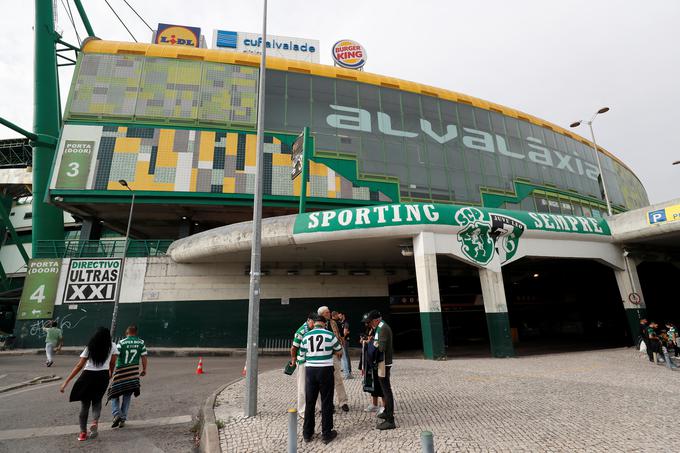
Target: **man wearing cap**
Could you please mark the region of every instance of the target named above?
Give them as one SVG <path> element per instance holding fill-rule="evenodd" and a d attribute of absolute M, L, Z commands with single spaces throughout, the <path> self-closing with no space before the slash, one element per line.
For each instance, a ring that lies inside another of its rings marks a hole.
<path fill-rule="evenodd" d="M 291 357 L 291 365 L 297 362 L 297 407 L 298 415 L 304 418 L 305 408 L 305 356 L 300 352 L 300 347 L 305 334 L 314 328 L 314 323 L 313 319 L 317 316 L 315 313 L 310 313 L 307 318 L 307 319 L 297 330 L 294 335 L 292 346 L 290 351 Z"/>
<path fill-rule="evenodd" d="M 349 412 L 348 399 L 341 373 L 340 357 L 334 355 L 333 359 L 334 369 L 334 383 L 337 396 L 338 402 L 344 412 Z M 326 306 L 322 306 L 318 308 L 317 313 L 324 318 L 326 325 L 326 329 L 332 332 L 336 338 L 340 339 L 342 336 L 339 331 L 337 324 L 331 317 L 331 310 Z"/>
<path fill-rule="evenodd" d="M 334 366 L 334 357 L 342 356 L 342 348 L 337 337 L 331 332 L 325 328 L 325 319 L 319 315 L 314 316 L 314 328 L 305 334 L 301 343 L 300 350 L 305 359 L 305 370 L 306 374 L 305 387 L 306 406 L 303 427 L 303 438 L 305 442 L 311 441 L 314 434 L 315 424 L 315 406 L 319 393 L 321 396 L 321 406 L 322 441 L 327 444 L 337 437 L 337 431 L 333 430 L 333 398 L 334 388 L 333 384 Z"/>
<path fill-rule="evenodd" d="M 391 385 L 390 378 L 393 354 L 393 337 L 391 328 L 382 320 L 382 316 L 380 312 L 375 309 L 368 313 L 369 325 L 375 330 L 374 339 L 374 346 L 378 348 L 380 355 L 378 362 L 378 378 L 383 394 L 383 399 L 385 406 L 385 410 L 376 416 L 384 420 L 375 427 L 380 430 L 394 429 L 396 426 L 394 419 L 394 400 Z"/>

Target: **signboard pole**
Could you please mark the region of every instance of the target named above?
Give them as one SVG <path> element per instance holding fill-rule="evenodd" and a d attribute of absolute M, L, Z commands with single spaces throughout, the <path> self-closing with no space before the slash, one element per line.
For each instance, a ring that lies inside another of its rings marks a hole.
<path fill-rule="evenodd" d="M 307 185 L 308 175 L 309 171 L 308 154 L 309 146 L 309 127 L 305 127 L 303 131 L 303 144 L 302 157 L 301 190 L 299 200 L 299 214 L 306 212 Z"/>
<path fill-rule="evenodd" d="M 259 321 L 261 248 L 262 195 L 263 189 L 263 151 L 264 147 L 265 85 L 267 46 L 263 45 L 261 54 L 258 93 L 257 140 L 256 173 L 253 209 L 253 223 L 251 253 L 250 278 L 248 321 L 246 369 L 246 385 L 244 415 L 248 417 L 256 416 L 257 412 Z M 266 43 L 267 0 L 263 0 L 263 20 L 262 33 L 263 43 Z"/>
<path fill-rule="evenodd" d="M 123 275 L 127 252 L 129 247 L 129 236 L 135 200 L 135 192 L 130 187 L 126 180 L 121 180 L 118 182 L 132 193 L 132 197 L 127 226 L 126 231 L 125 241 L 122 262 L 121 261 L 120 274 L 121 284 L 118 285 L 115 298 L 110 331 L 112 337 L 115 337 L 115 330 L 117 322 L 120 295 Z"/>

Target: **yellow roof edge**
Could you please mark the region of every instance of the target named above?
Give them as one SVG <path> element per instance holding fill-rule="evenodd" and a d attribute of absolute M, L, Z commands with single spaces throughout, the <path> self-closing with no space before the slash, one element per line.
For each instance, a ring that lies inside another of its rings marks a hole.
<path fill-rule="evenodd" d="M 589 140 L 560 126 L 527 113 L 489 101 L 462 93 L 383 75 L 318 64 L 267 56 L 267 68 L 277 70 L 301 73 L 346 80 L 353 80 L 358 82 L 398 89 L 404 91 L 432 96 L 456 102 L 463 102 L 485 110 L 495 111 L 514 118 L 521 117 L 536 125 L 548 127 L 554 131 L 574 139 L 592 147 L 593 143 Z M 92 39 L 84 42 L 82 48 L 83 53 L 134 54 L 155 57 L 200 60 L 213 62 L 259 66 L 260 55 L 232 52 L 224 50 L 162 45 L 147 43 L 133 43 Z M 615 155 L 598 145 L 597 147 L 600 152 L 616 161 L 633 174 L 641 182 L 633 170 Z"/>

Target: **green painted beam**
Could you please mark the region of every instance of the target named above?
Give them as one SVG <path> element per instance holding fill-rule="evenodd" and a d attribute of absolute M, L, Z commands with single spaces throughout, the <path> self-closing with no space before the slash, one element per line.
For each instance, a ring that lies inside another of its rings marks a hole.
<path fill-rule="evenodd" d="M 57 35 L 54 28 L 53 5 L 52 1 L 35 0 L 34 83 L 34 133 L 38 138 L 33 150 L 33 215 L 32 220 L 33 246 L 39 240 L 54 240 L 63 239 L 63 214 L 61 210 L 47 203 L 46 198 L 51 169 L 54 158 L 56 139 L 53 144 L 48 143 L 53 137 L 58 137 L 61 121 L 57 75 L 56 44 Z M 41 140 L 47 136 L 50 140 Z"/>
<path fill-rule="evenodd" d="M 95 35 L 87 15 L 80 0 L 74 0 L 74 2 L 87 32 L 89 37 L 94 37 Z M 36 0 L 39 1 L 41 0 Z"/>
<path fill-rule="evenodd" d="M 508 314 L 507 312 L 502 312 L 498 313 L 486 313 L 487 326 L 489 334 L 491 353 L 493 357 L 502 358 L 514 357 L 515 353 L 513 345 Z"/>
<path fill-rule="evenodd" d="M 6 209 L 4 205 L 0 202 L 0 218 L 3 222 L 4 226 L 9 232 L 13 242 L 17 247 L 25 263 L 28 267 L 28 262 L 30 258 L 27 253 L 15 229 L 12 224 Z"/>
<path fill-rule="evenodd" d="M 423 354 L 425 359 L 432 360 L 441 360 L 446 358 L 446 354 L 443 331 L 442 312 L 420 312 L 421 327 L 423 343 Z"/>

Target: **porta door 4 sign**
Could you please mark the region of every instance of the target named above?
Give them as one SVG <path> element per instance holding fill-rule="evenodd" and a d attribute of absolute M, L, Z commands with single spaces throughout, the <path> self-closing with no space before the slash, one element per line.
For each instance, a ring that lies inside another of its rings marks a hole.
<path fill-rule="evenodd" d="M 73 259 L 70 263 L 66 284 L 64 298 L 64 303 L 112 302 L 114 302 L 121 276 L 120 274 L 122 263 L 122 259 Z"/>

